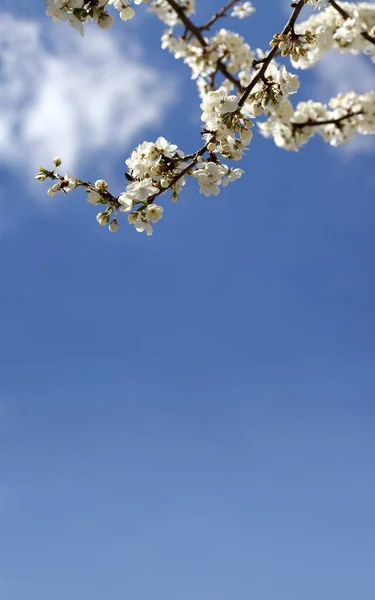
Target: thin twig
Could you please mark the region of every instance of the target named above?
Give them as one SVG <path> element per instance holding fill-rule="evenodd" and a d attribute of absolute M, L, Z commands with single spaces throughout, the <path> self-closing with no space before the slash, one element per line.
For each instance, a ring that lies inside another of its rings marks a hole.
<path fill-rule="evenodd" d="M 166 0 L 167 2 L 176 13 L 185 26 L 194 36 L 198 41 L 204 50 L 209 50 L 209 45 L 205 39 L 199 28 L 192 22 L 186 14 L 183 8 L 174 0 Z M 242 91 L 242 87 L 239 81 L 230 73 L 220 58 L 217 62 L 217 68 L 238 90 Z"/>
<path fill-rule="evenodd" d="M 225 17 L 227 12 L 237 3 L 241 0 L 231 0 L 216 13 L 203 25 L 198 28 L 202 31 L 209 30 L 212 25 L 218 20 L 223 17 Z"/>
<path fill-rule="evenodd" d="M 261 67 L 250 83 L 245 89 L 238 103 L 239 109 L 243 106 L 251 92 L 255 86 L 259 81 L 263 79 L 268 68 L 273 59 L 276 55 L 278 51 L 278 47 L 274 46 L 268 54 L 263 60 Z M 281 33 L 284 35 L 294 31 L 294 27 L 297 19 L 305 4 L 305 0 L 300 0 L 292 4 L 294 8 L 293 12 L 288 22 Z"/>
<path fill-rule="evenodd" d="M 306 127 L 316 127 L 333 124 L 339 127 L 340 123 L 345 120 L 349 119 L 356 116 L 364 114 L 364 111 L 359 111 L 355 113 L 349 111 L 346 115 L 340 117 L 335 119 L 330 119 L 314 121 L 315 120 L 309 119 L 304 122 L 299 123 L 291 122 L 290 123 L 294 130 L 299 129 Z"/>
<path fill-rule="evenodd" d="M 193 155 L 188 156 L 193 156 L 191 162 L 179 173 L 172 179 L 167 187 L 161 189 L 158 193 L 154 194 L 147 199 L 147 204 L 153 203 L 155 199 L 159 196 L 163 194 L 169 189 L 170 189 L 185 175 L 197 164 L 199 157 L 204 155 L 208 148 L 209 141 Z M 188 158 L 187 156 L 184 158 Z"/>

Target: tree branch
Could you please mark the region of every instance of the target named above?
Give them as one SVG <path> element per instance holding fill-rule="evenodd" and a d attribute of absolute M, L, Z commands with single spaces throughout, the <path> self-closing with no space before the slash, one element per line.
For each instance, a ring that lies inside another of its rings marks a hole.
<path fill-rule="evenodd" d="M 276 55 L 278 51 L 278 47 L 274 46 L 268 54 L 263 60 L 262 65 L 258 72 L 244 91 L 238 103 L 239 109 L 243 106 L 251 92 L 257 83 L 264 77 L 268 67 Z M 305 0 L 300 0 L 292 4 L 294 10 L 288 22 L 281 33 L 284 35 L 294 31 L 294 27 L 297 19 L 305 4 Z"/>
<path fill-rule="evenodd" d="M 339 127 L 340 123 L 345 120 L 349 119 L 356 116 L 364 114 L 364 111 L 359 111 L 355 113 L 349 112 L 343 116 L 335 119 L 331 119 L 321 120 L 315 121 L 311 119 L 305 122 L 299 123 L 290 122 L 290 124 L 293 128 L 293 130 L 301 129 L 305 127 L 316 127 L 326 125 L 333 124 Z"/>
<path fill-rule="evenodd" d="M 165 0 L 176 13 L 185 26 L 187 30 L 189 30 L 198 41 L 204 50 L 208 51 L 209 45 L 205 39 L 199 28 L 192 22 L 178 3 L 174 0 Z M 217 62 L 217 68 L 238 90 L 242 91 L 242 87 L 239 81 L 229 72 L 224 64 L 220 58 Z"/>
<path fill-rule="evenodd" d="M 153 203 L 156 198 L 164 193 L 169 189 L 170 189 L 185 175 L 197 164 L 199 157 L 204 155 L 208 148 L 209 141 L 193 155 L 187 156 L 183 158 L 188 158 L 193 157 L 190 163 L 179 173 L 174 177 L 166 188 L 163 188 L 158 192 L 147 199 L 147 204 Z"/>
<path fill-rule="evenodd" d="M 223 17 L 225 17 L 227 12 L 237 3 L 241 1 L 239 0 L 231 0 L 224 6 L 207 21 L 203 26 L 199 27 L 200 31 L 209 30 L 212 25 L 218 20 Z"/>
<path fill-rule="evenodd" d="M 346 20 L 353 17 L 334 0 L 328 0 L 329 4 L 342 16 L 344 20 Z M 375 45 L 375 37 L 372 36 L 365 31 L 361 33 L 361 36 L 369 42 Z"/>

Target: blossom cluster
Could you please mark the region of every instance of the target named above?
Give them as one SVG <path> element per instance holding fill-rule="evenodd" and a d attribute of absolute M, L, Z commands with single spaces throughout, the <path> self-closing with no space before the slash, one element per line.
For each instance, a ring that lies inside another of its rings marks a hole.
<path fill-rule="evenodd" d="M 102 29 L 107 29 L 113 24 L 114 18 L 105 10 L 109 0 L 46 0 L 47 5 L 46 14 L 52 17 L 55 22 L 64 21 L 68 22 L 73 27 L 82 35 L 84 31 L 83 25 L 91 20 L 95 20 Z"/>
<path fill-rule="evenodd" d="M 317 134 L 332 146 L 338 146 L 348 142 L 357 134 L 367 135 L 375 133 L 375 91 L 360 95 L 353 92 L 345 94 L 340 94 L 335 98 L 331 99 L 328 105 L 310 100 L 298 103 L 295 110 L 288 101 L 280 111 L 274 113 L 264 122 L 258 124 L 263 137 L 272 138 L 277 146 L 288 150 L 297 151 L 312 137 Z"/>
<path fill-rule="evenodd" d="M 205 124 L 204 135 L 208 142 L 208 149 L 212 152 L 216 152 L 220 154 L 224 157 L 233 160 L 239 160 L 242 158 L 244 149 L 250 142 L 252 138 L 252 133 L 251 129 L 253 124 L 250 118 L 247 109 L 242 109 L 238 107 L 238 100 L 237 96 L 228 96 L 223 88 L 216 91 L 208 92 L 204 97 L 201 105 L 202 113 L 201 119 Z"/>
<path fill-rule="evenodd" d="M 193 171 L 193 175 L 197 180 L 200 187 L 199 192 L 207 197 L 213 195 L 217 196 L 220 191 L 220 185 L 225 187 L 230 183 L 237 181 L 243 173 L 243 170 L 238 168 L 231 169 L 226 165 L 219 162 L 208 161 L 203 165 Z"/>
<path fill-rule="evenodd" d="M 223 66 L 228 75 L 238 76 L 238 87 L 247 85 L 251 79 L 252 65 L 255 58 L 255 53 L 240 34 L 222 28 L 210 38 L 204 37 L 204 44 L 198 39 L 186 39 L 180 36 L 176 36 L 172 28 L 163 33 L 161 38 L 162 44 L 162 49 L 167 49 L 176 59 L 180 59 L 191 68 L 191 78 L 197 81 L 198 91 L 201 97 L 208 91 L 214 88 L 215 78 Z M 224 74 L 224 78 L 221 84 L 230 92 L 235 86 L 234 81 Z M 245 15 L 249 16 L 250 12 Z"/>
<path fill-rule="evenodd" d="M 289 96 L 297 92 L 299 88 L 300 84 L 298 76 L 292 74 L 287 71 L 284 65 L 279 68 L 272 62 L 267 69 L 262 80 L 257 82 L 247 100 L 247 106 L 250 106 L 253 114 L 257 116 L 261 114 L 265 111 L 270 112 L 277 111 L 281 106 L 287 102 Z"/>
<path fill-rule="evenodd" d="M 339 146 L 349 141 L 355 135 L 375 134 L 375 92 L 341 94 L 326 104 L 310 100 L 298 103 L 294 109 L 289 99 L 300 87 L 299 77 L 277 61 L 289 56 L 293 67 L 304 69 L 311 66 L 330 49 L 370 54 L 375 61 L 375 4 L 339 2 L 332 0 L 298 0 L 292 4 L 293 13 L 284 29 L 274 35 L 267 52 L 252 49 L 242 36 L 215 24 L 224 17 L 246 18 L 256 11 L 250 1 L 230 0 L 199 28 L 189 18 L 195 14 L 195 0 L 47 0 L 47 13 L 57 21 L 67 21 L 82 34 L 84 23 L 95 20 L 103 30 L 113 25 L 113 16 L 107 11 L 111 6 L 125 22 L 135 15 L 134 6 L 143 4 L 167 26 L 161 37 L 162 48 L 167 50 L 177 59 L 181 59 L 191 70 L 191 78 L 196 81 L 200 99 L 203 146 L 196 152 L 186 154 L 161 136 L 154 142 L 145 141 L 137 146 L 126 161 L 126 182 L 120 195 L 112 195 L 105 180 L 99 179 L 94 183 L 74 178 L 70 173 L 60 174 L 56 171 L 62 160 L 56 156 L 52 171 L 41 167 L 36 179 L 40 181 L 53 180 L 46 194 L 68 193 L 78 187 L 85 188 L 88 203 L 101 208 L 96 218 L 99 225 L 108 227 L 111 232 L 119 230 L 119 213 L 126 213 L 128 222 L 137 231 L 152 235 L 154 224 L 162 219 L 165 209 L 157 203 L 168 192 L 172 202 L 176 202 L 189 177 L 198 184 L 200 193 L 206 197 L 219 195 L 220 190 L 241 177 L 244 170 L 225 163 L 241 161 L 252 139 L 254 120 L 263 115 L 266 120 L 257 123 L 261 135 L 271 139 L 282 149 L 297 151 L 315 134 L 332 146 Z M 298 23 L 297 18 L 306 4 L 317 10 L 304 22 Z"/>
<path fill-rule="evenodd" d="M 129 170 L 126 174 L 128 183 L 124 191 L 118 196 L 113 196 L 108 190 L 108 184 L 102 179 L 97 180 L 95 184 L 77 179 L 67 173 L 63 176 L 57 173 L 55 169 L 51 170 L 41 167 L 36 177 L 37 181 L 44 181 L 50 179 L 57 181 L 48 189 L 47 194 L 52 196 L 61 191 L 66 193 L 77 187 L 84 187 L 87 193 L 87 201 L 93 205 L 107 205 L 107 209 L 97 214 L 97 222 L 103 226 L 108 224 L 111 232 L 118 231 L 117 212 L 124 212 L 129 213 L 128 222 L 134 225 L 137 231 L 145 231 L 148 235 L 152 235 L 152 225 L 162 218 L 163 209 L 153 201 L 167 189 L 172 190 L 172 200 L 176 201 L 181 188 L 186 182 L 182 172 L 186 165 L 184 161 L 184 154 L 162 137 L 158 137 L 155 143 L 145 142 L 138 146 L 127 160 L 126 164 Z M 58 156 L 53 161 L 55 168 L 61 166 L 61 160 Z"/>
<path fill-rule="evenodd" d="M 146 4 L 150 4 L 152 0 L 45 0 L 47 5 L 46 15 L 53 17 L 54 21 L 67 21 L 83 35 L 84 30 L 83 25 L 91 21 L 96 21 L 102 29 L 110 28 L 115 19 L 106 10 L 107 6 L 113 6 L 118 12 L 120 17 L 124 22 L 131 19 L 135 16 L 135 11 L 131 4 L 133 1 L 134 5 Z M 170 7 L 166 0 L 153 0 L 150 10 L 155 13 L 161 21 L 170 26 L 176 25 L 179 21 L 178 16 Z M 184 0 L 181 5 L 188 15 L 194 13 L 195 0 Z"/>
<path fill-rule="evenodd" d="M 96 218 L 100 226 L 108 225 L 111 232 L 116 232 L 119 226 L 118 219 L 118 212 L 128 213 L 128 222 L 133 225 L 137 231 L 151 235 L 153 231 L 152 224 L 156 223 L 162 218 L 164 209 L 155 203 L 155 199 L 167 190 L 171 190 L 171 200 L 176 203 L 180 192 L 186 181 L 186 175 L 190 175 L 198 181 L 200 193 L 206 196 L 219 194 L 219 185 L 226 186 L 240 177 L 244 171 L 240 169 L 233 169 L 222 163 L 214 153 L 210 151 L 210 156 L 205 162 L 200 153 L 196 153 L 190 163 L 186 161 L 192 157 L 186 157 L 182 151 L 178 150 L 176 145 L 170 144 L 164 137 L 160 137 L 154 142 L 144 142 L 137 147 L 126 161 L 128 169 L 126 176 L 128 182 L 124 191 L 118 196 L 113 196 L 108 190 L 108 183 L 102 179 L 97 180 L 94 184 L 74 178 L 71 174 L 60 175 L 56 170 L 62 162 L 58 156 L 53 159 L 54 169 L 50 170 L 41 167 L 35 179 L 39 181 L 50 179 L 56 181 L 47 191 L 48 196 L 53 196 L 59 192 L 67 193 L 78 187 L 84 187 L 87 194 L 87 201 L 94 206 L 106 205 L 106 209 L 99 212 Z"/>
<path fill-rule="evenodd" d="M 170 27 L 174 27 L 181 23 L 178 15 L 169 4 L 166 0 L 153 0 L 150 6 L 150 12 L 154 13 L 164 24 Z M 183 0 L 178 3 L 183 10 L 186 15 L 189 16 L 195 13 L 195 0 Z"/>
<path fill-rule="evenodd" d="M 302 34 L 296 34 L 295 31 L 290 31 L 286 34 L 275 34 L 270 44 L 270 45 L 278 48 L 282 57 L 289 56 L 293 59 L 294 62 L 298 62 L 301 57 L 305 57 L 310 47 L 318 41 L 319 29 L 314 33 L 307 30 Z"/>
<path fill-rule="evenodd" d="M 298 62 L 294 62 L 294 66 L 303 69 L 310 68 L 328 52 L 332 49 L 341 52 L 349 52 L 355 54 L 365 53 L 371 56 L 375 62 L 375 4 L 368 2 L 340 2 L 339 5 L 343 15 L 332 6 L 328 6 L 325 10 L 313 14 L 310 18 L 296 26 L 296 33 L 303 33 L 307 30 L 313 33 L 318 33 L 319 42 L 311 46 L 302 58 Z M 343 14 L 349 15 L 345 19 Z"/>

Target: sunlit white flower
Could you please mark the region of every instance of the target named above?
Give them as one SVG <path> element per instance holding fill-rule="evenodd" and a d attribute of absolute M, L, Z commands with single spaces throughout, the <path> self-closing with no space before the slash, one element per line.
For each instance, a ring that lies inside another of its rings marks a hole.
<path fill-rule="evenodd" d="M 156 141 L 155 146 L 162 152 L 164 156 L 169 157 L 177 150 L 177 145 L 171 144 L 163 137 L 159 137 Z"/>
<path fill-rule="evenodd" d="M 123 212 L 130 212 L 132 209 L 134 204 L 133 199 L 124 192 L 118 197 L 118 201 L 121 205 L 120 211 Z"/>
<path fill-rule="evenodd" d="M 220 191 L 219 185 L 224 174 L 225 176 L 225 170 L 222 166 L 217 164 L 213 162 L 208 162 L 201 169 L 197 169 L 193 172 L 193 176 L 197 179 L 200 187 L 199 192 L 206 196 L 214 195 L 218 195 Z"/>
<path fill-rule="evenodd" d="M 148 236 L 152 235 L 153 231 L 152 225 L 148 222 L 147 221 L 142 219 L 140 215 L 135 213 L 131 213 L 128 218 L 129 223 L 133 224 L 137 232 L 145 232 Z"/>
<path fill-rule="evenodd" d="M 247 17 L 254 13 L 256 9 L 254 7 L 251 2 L 247 1 L 235 5 L 231 13 L 231 17 L 236 17 L 242 19 Z"/>
<path fill-rule="evenodd" d="M 239 168 L 234 168 L 236 169 L 228 169 L 228 170 L 222 181 L 222 185 L 225 187 L 226 186 L 230 183 L 237 181 L 242 175 L 244 172 L 243 170 Z"/>
<path fill-rule="evenodd" d="M 159 188 L 155 186 L 151 178 L 147 178 L 140 181 L 136 181 L 128 185 L 126 189 L 126 196 L 133 199 L 133 201 L 143 201 L 147 199 L 151 196 L 159 192 Z"/>
<path fill-rule="evenodd" d="M 64 177 L 64 181 L 61 187 L 63 187 L 64 191 L 67 192 L 71 191 L 72 190 L 77 186 L 77 182 L 75 178 L 74 178 L 68 173 L 66 173 Z"/>
<path fill-rule="evenodd" d="M 146 218 L 148 222 L 153 223 L 157 223 L 162 217 L 164 209 L 162 207 L 155 204 L 149 204 L 146 209 Z"/>

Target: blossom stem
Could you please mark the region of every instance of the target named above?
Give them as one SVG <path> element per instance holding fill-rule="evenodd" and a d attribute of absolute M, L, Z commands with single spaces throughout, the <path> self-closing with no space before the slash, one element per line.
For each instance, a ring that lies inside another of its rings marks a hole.
<path fill-rule="evenodd" d="M 271 50 L 265 58 L 263 59 L 262 66 L 249 84 L 245 89 L 240 98 L 238 104 L 239 108 L 243 107 L 248 97 L 255 86 L 259 81 L 263 79 L 268 68 L 273 59 L 276 55 L 278 51 L 278 46 L 273 46 Z M 295 23 L 305 4 L 305 0 L 300 0 L 292 4 L 294 8 L 293 12 L 288 22 L 282 31 L 282 35 L 286 35 L 294 30 Z"/>
<path fill-rule="evenodd" d="M 212 25 L 218 20 L 223 17 L 227 16 L 227 12 L 237 3 L 241 0 L 231 0 L 216 13 L 203 25 L 199 27 L 199 30 L 202 31 L 209 30 Z"/>
<path fill-rule="evenodd" d="M 187 158 L 193 157 L 190 163 L 179 173 L 170 181 L 168 187 L 164 188 L 155 194 L 148 198 L 148 204 L 154 202 L 155 198 L 159 196 L 165 192 L 173 187 L 178 181 L 180 179 L 185 175 L 197 164 L 199 157 L 204 155 L 208 148 L 209 141 L 203 147 L 198 150 L 195 154 L 184 157 Z"/>
<path fill-rule="evenodd" d="M 118 198 L 114 196 L 107 190 L 101 190 L 99 195 L 110 205 L 114 207 L 116 210 L 122 205 L 118 202 Z M 84 181 L 79 179 L 75 179 L 77 187 L 84 187 L 91 192 L 99 193 L 96 187 L 95 189 L 95 185 L 88 181 Z M 48 177 L 53 180 L 58 180 L 62 182 L 65 181 L 64 177 L 53 171 L 48 173 Z M 61 188 L 63 192 L 65 188 Z"/>
<path fill-rule="evenodd" d="M 175 0 L 165 0 L 176 13 L 185 26 L 194 36 L 198 41 L 204 50 L 209 50 L 209 45 L 202 33 L 199 27 L 196 26 L 189 18 L 186 14 L 183 8 L 181 8 Z M 220 58 L 217 62 L 217 68 L 235 87 L 241 91 L 243 89 L 240 83 L 227 69 L 227 68 Z"/>
<path fill-rule="evenodd" d="M 301 123 L 297 123 L 291 122 L 290 124 L 294 130 L 299 129 L 306 127 L 315 127 L 332 124 L 339 126 L 339 124 L 343 121 L 356 116 L 364 114 L 364 111 L 359 111 L 354 113 L 350 111 L 347 114 L 337 118 L 322 120 L 315 121 L 311 119 L 307 121 Z"/>

